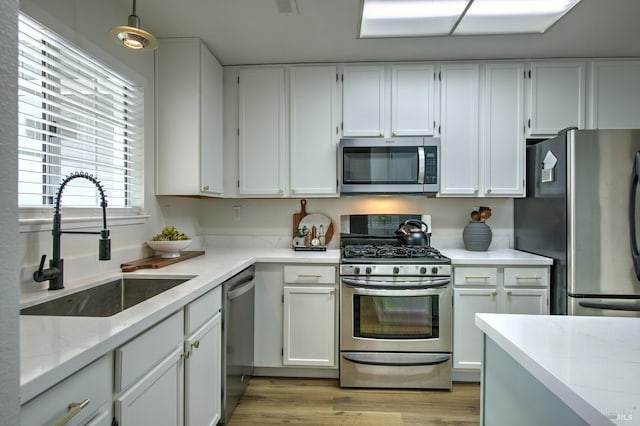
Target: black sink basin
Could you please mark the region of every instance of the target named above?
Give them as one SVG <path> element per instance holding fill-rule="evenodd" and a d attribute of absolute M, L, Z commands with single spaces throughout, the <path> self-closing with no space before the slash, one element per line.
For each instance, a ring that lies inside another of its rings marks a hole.
<path fill-rule="evenodd" d="M 116 280 L 33 306 L 21 309 L 20 314 L 25 315 L 60 316 L 87 317 L 109 317 L 157 295 L 187 281 L 193 277 L 169 278 L 142 278 L 124 277 Z"/>

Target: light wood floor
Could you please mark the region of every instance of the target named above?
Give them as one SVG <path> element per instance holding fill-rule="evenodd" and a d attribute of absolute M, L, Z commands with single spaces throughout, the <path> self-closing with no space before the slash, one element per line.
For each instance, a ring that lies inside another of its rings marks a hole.
<path fill-rule="evenodd" d="M 478 383 L 455 383 L 451 392 L 447 391 L 359 389 L 341 389 L 337 379 L 309 379 L 254 377 L 228 423 L 229 426 L 283 424 L 324 425 L 382 425 L 386 426 L 395 425 L 478 425 L 480 392 Z"/>

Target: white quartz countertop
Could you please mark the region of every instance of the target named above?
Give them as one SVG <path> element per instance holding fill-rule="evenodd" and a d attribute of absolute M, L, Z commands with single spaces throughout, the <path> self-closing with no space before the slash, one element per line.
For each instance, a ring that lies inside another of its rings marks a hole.
<path fill-rule="evenodd" d="M 514 265 L 545 266 L 553 264 L 553 259 L 537 255 L 511 249 L 503 249 L 491 250 L 482 252 L 478 251 L 470 251 L 462 249 L 440 249 L 441 253 L 452 259 L 452 265 L 498 265 L 505 264 Z"/>
<path fill-rule="evenodd" d="M 615 424 L 622 425 L 640 425 L 640 319 L 616 317 L 590 317 L 484 314 L 476 314 L 476 325 L 517 362 L 588 423 L 595 425 Z"/>
<path fill-rule="evenodd" d="M 153 276 L 195 276 L 191 280 L 111 317 L 103 318 L 20 316 L 20 338 L 21 342 L 20 359 L 21 403 L 27 401 L 74 372 L 114 349 L 223 282 L 245 268 L 255 263 L 339 263 L 340 252 L 336 249 L 320 252 L 297 252 L 288 248 L 263 248 L 204 248 L 207 254 L 159 269 L 143 269 L 126 275 Z M 500 250 L 485 252 L 471 252 L 464 250 L 443 250 L 444 255 L 450 256 L 454 265 L 467 264 L 550 264 L 552 260 L 512 250 Z M 74 291 L 74 283 L 65 283 L 65 289 L 53 293 L 46 290 L 21 296 L 22 308 Z M 86 283 L 106 282 L 111 278 L 122 275 L 118 270 L 112 273 L 86 279 Z"/>

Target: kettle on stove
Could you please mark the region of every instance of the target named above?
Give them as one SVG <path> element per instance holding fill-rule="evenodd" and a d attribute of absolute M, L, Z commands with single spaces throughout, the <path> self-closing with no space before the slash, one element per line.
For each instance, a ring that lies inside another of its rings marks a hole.
<path fill-rule="evenodd" d="M 430 246 L 430 235 L 428 225 L 423 221 L 415 219 L 408 219 L 403 222 L 395 232 L 395 234 L 401 236 L 405 245 L 422 246 Z"/>

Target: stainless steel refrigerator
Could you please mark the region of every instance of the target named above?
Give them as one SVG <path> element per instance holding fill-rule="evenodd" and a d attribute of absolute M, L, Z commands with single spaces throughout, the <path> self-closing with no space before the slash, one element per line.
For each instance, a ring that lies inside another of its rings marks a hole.
<path fill-rule="evenodd" d="M 555 314 L 611 316 L 640 316 L 640 266 L 637 225 L 640 214 L 636 198 L 640 169 L 640 130 L 584 130 L 568 129 L 559 133 L 557 137 L 526 146 L 526 198 L 514 199 L 514 233 L 516 249 L 553 258 L 550 293 L 550 313 Z"/>

